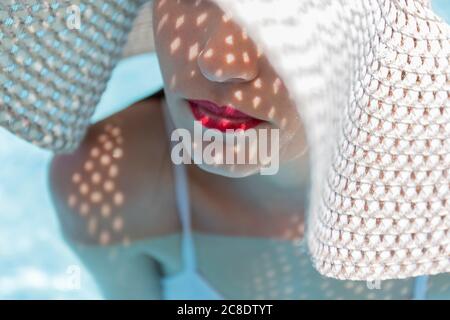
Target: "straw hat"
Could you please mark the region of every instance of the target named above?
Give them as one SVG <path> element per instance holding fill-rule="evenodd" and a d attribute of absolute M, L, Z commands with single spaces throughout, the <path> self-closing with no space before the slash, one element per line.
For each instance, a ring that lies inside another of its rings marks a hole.
<path fill-rule="evenodd" d="M 307 232 L 309 248 L 316 268 L 324 275 L 341 279 L 364 280 L 399 278 L 450 272 L 450 45 L 450 27 L 434 14 L 427 0 L 303 0 L 213 0 L 246 29 L 255 41 L 261 44 L 267 56 L 283 79 L 296 102 L 306 127 L 310 149 L 312 182 Z M 82 30 L 69 32 L 65 28 L 57 29 L 63 18 L 57 9 L 48 10 L 56 19 L 32 26 L 22 23 L 20 29 L 2 25 L 2 46 L 8 48 L 0 54 L 0 65 L 5 71 L 0 75 L 1 91 L 0 124 L 26 139 L 43 147 L 59 151 L 71 150 L 77 146 L 85 131 L 92 113 L 114 65 L 119 60 L 126 36 L 143 1 L 122 0 L 101 2 L 93 1 L 82 10 L 83 24 Z M 0 15 L 23 11 L 0 4 Z M 128 47 L 124 54 L 131 54 L 151 49 Z M 37 9 L 36 20 L 42 19 L 41 11 Z M 148 36 L 136 31 L 132 37 Z"/>
<path fill-rule="evenodd" d="M 152 15 L 152 2 L 148 2 L 142 6 L 134 23 L 131 31 L 128 37 L 126 44 L 124 48 L 123 57 L 127 57 L 139 54 L 146 53 L 154 51 L 154 41 L 152 27 L 153 27 L 152 22 L 153 22 Z"/>

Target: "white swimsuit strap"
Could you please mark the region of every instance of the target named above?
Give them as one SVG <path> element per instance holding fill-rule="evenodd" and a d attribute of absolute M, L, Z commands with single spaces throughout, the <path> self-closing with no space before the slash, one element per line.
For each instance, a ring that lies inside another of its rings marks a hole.
<path fill-rule="evenodd" d="M 423 275 L 425 276 L 420 276 L 415 279 L 414 286 L 414 294 L 413 299 L 416 300 L 426 300 L 427 297 L 428 283 L 429 278 L 428 275 Z"/>
<path fill-rule="evenodd" d="M 189 196 L 189 192 L 186 169 L 185 165 L 180 165 L 174 166 L 175 180 L 176 185 L 175 188 L 178 210 L 182 226 L 182 256 L 185 270 L 196 270 L 197 266 L 196 259 L 195 245 L 192 232 L 191 214 Z"/>
<path fill-rule="evenodd" d="M 196 270 L 197 268 L 195 245 L 192 232 L 191 211 L 188 182 L 185 164 L 177 165 L 172 164 L 174 176 L 176 202 L 179 216 L 182 228 L 181 250 L 182 260 L 184 266 L 184 270 Z M 167 114 L 167 107 L 164 100 L 163 107 L 163 112 L 167 131 L 170 140 L 172 132 L 175 128 L 168 115 Z M 172 141 L 170 145 L 173 145 Z"/>

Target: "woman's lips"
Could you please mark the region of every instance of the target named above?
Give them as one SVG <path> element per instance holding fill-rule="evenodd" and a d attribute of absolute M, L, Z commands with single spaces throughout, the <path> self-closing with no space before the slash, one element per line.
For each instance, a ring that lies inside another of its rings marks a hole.
<path fill-rule="evenodd" d="M 223 106 L 221 107 L 211 101 L 201 100 L 188 100 L 190 107 L 195 119 L 201 122 L 203 126 L 207 128 L 220 130 L 222 132 L 226 132 L 226 130 L 247 130 L 255 127 L 264 122 L 263 120 L 254 118 L 230 106 Z"/>

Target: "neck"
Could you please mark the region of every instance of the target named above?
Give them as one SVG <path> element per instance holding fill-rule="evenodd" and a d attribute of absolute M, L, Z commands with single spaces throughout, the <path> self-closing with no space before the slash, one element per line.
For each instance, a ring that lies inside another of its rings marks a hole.
<path fill-rule="evenodd" d="M 305 206 L 309 188 L 309 155 L 305 154 L 302 156 L 283 164 L 277 174 L 272 176 L 263 176 L 258 174 L 243 178 L 238 179 L 225 177 L 207 172 L 194 165 L 189 166 L 190 176 L 190 182 L 208 190 L 208 193 L 220 195 L 220 199 L 229 198 L 229 203 L 237 200 L 251 204 L 255 207 L 265 208 L 275 214 L 283 212 L 292 212 L 292 209 L 298 209 Z M 277 205 L 281 206 L 279 211 Z"/>
<path fill-rule="evenodd" d="M 280 192 L 280 191 L 289 193 L 296 192 L 303 192 L 307 190 L 309 183 L 309 164 L 308 162 L 309 158 L 307 153 L 295 159 L 283 164 L 280 168 L 279 172 L 275 175 L 270 175 L 264 176 L 259 174 L 246 178 L 250 183 L 260 184 L 265 184 L 269 190 L 273 190 L 275 192 Z"/>

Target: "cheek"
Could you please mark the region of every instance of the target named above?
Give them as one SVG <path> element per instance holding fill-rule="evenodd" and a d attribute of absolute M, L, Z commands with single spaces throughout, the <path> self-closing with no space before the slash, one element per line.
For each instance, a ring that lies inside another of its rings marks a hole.
<path fill-rule="evenodd" d="M 278 124 L 281 130 L 284 131 L 291 132 L 297 130 L 300 124 L 300 116 L 299 116 L 296 104 L 290 96 L 288 91 L 285 85 L 279 77 L 275 74 L 271 79 L 271 81 L 269 81 L 267 90 L 271 93 L 271 98 L 275 101 L 274 106 L 269 112 L 269 116 L 273 117 L 274 121 Z"/>
<path fill-rule="evenodd" d="M 259 77 L 255 79 L 247 91 L 252 100 L 248 101 L 251 106 L 265 116 L 282 130 L 281 134 L 285 131 L 291 132 L 297 129 L 299 125 L 299 115 L 297 111 L 296 105 L 291 98 L 288 91 L 283 82 L 271 66 L 267 59 L 265 57 L 261 60 Z"/>

